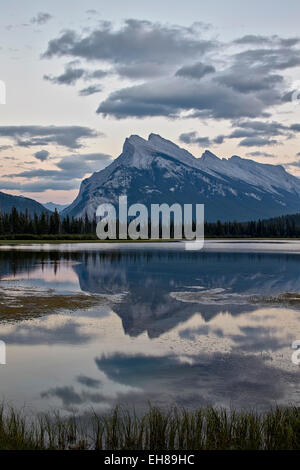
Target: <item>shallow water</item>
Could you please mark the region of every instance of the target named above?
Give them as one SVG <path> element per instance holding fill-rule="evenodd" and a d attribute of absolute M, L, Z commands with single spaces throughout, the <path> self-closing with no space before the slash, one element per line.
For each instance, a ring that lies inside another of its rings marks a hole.
<path fill-rule="evenodd" d="M 252 303 L 252 297 L 270 297 L 285 292 L 300 292 L 300 242 L 242 242 L 212 241 L 206 243 L 204 251 L 185 251 L 181 243 L 147 245 L 143 244 L 80 244 L 0 246 L 0 294 L 12 303 L 27 295 L 43 298 L 39 313 L 27 309 L 24 315 L 2 315 L 0 302 L 0 338 L 7 344 L 7 365 L 0 365 L 0 397 L 18 407 L 25 405 L 36 410 L 58 409 L 66 413 L 73 411 L 82 412 L 92 407 L 98 411 L 107 410 L 117 402 L 140 407 L 147 406 L 148 401 L 160 406 L 181 405 L 192 408 L 206 404 L 263 409 L 276 404 L 299 404 L 299 367 L 291 362 L 291 343 L 300 338 L 300 309 L 295 306 Z M 66 305 L 51 314 L 45 314 L 45 297 L 62 295 L 75 297 L 79 293 L 96 296 L 99 303 L 95 306 L 68 311 Z"/>

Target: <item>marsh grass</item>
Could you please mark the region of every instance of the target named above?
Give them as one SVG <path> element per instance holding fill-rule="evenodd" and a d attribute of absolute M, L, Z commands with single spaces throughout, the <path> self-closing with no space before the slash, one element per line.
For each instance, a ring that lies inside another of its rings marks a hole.
<path fill-rule="evenodd" d="M 250 302 L 253 303 L 257 303 L 278 305 L 296 306 L 300 306 L 300 294 L 298 293 L 285 292 L 280 294 L 276 296 L 264 297 L 253 296 L 250 298 Z"/>
<path fill-rule="evenodd" d="M 63 418 L 58 414 L 42 415 L 32 419 L 26 418 L 24 414 L 3 406 L 0 409 L 0 450 L 6 450 L 35 450 L 60 449 L 79 450 L 84 449 L 107 450 L 267 450 L 300 450 L 300 408 L 295 407 L 283 408 L 276 408 L 264 413 L 258 413 L 254 411 L 231 411 L 209 407 L 192 411 L 174 408 L 167 412 L 151 406 L 142 416 L 117 406 L 111 413 L 101 416 L 94 413 L 88 418 Z"/>
<path fill-rule="evenodd" d="M 85 309 L 102 304 L 104 301 L 102 297 L 95 295 L 90 295 L 78 293 L 75 293 L 71 295 L 59 294 L 50 291 L 46 293 L 36 292 L 27 292 L 24 289 L 12 288 L 13 289 L 5 288 L 0 293 L 0 320 L 12 320 L 36 317 L 37 316 L 48 314 L 65 310 L 76 310 Z"/>

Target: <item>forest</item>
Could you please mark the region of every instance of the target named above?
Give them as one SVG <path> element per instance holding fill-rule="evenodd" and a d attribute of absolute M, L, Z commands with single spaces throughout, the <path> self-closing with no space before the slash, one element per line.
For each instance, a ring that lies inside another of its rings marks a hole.
<path fill-rule="evenodd" d="M 34 214 L 32 217 L 28 212 L 20 213 L 14 207 L 10 213 L 0 213 L 0 239 L 24 239 L 97 239 L 96 232 L 97 222 L 95 216 L 91 221 L 87 215 L 83 218 L 78 218 L 61 217 L 57 211 L 50 214 L 46 212 L 39 215 Z M 300 213 L 292 215 L 288 215 L 267 219 L 254 221 L 242 222 L 235 221 L 231 222 L 205 222 L 204 230 L 206 238 L 300 238 Z M 171 223 L 171 238 L 173 238 L 173 228 Z"/>

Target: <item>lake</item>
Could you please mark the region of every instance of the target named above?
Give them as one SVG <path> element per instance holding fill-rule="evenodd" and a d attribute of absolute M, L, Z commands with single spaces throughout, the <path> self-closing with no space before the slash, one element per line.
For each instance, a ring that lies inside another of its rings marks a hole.
<path fill-rule="evenodd" d="M 300 241 L 242 242 L 206 241 L 204 251 L 184 251 L 182 243 L 160 244 L 72 244 L 0 246 L 0 339 L 6 342 L 7 364 L 0 366 L 0 397 L 6 402 L 19 408 L 25 405 L 35 411 L 59 409 L 64 415 L 72 412 L 83 413 L 91 408 L 100 412 L 108 410 L 117 403 L 143 408 L 149 403 L 163 407 L 177 405 L 192 408 L 207 404 L 230 407 L 264 409 L 277 404 L 299 404 L 299 367 L 292 362 L 292 342 L 300 339 L 300 302 L 277 300 L 282 293 L 300 293 Z"/>

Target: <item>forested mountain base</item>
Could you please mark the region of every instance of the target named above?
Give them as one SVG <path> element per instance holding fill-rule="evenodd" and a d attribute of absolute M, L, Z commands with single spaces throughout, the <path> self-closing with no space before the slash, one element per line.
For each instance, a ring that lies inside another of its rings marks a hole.
<path fill-rule="evenodd" d="M 96 232 L 97 221 L 95 216 L 92 221 L 86 215 L 84 219 L 69 218 L 69 216 L 62 218 L 56 211 L 50 215 L 46 212 L 39 215 L 35 214 L 33 217 L 27 213 L 19 213 L 14 207 L 10 214 L 0 214 L 0 239 L 4 240 L 49 239 L 83 240 L 88 239 L 97 239 Z M 298 214 L 285 216 L 263 220 L 244 222 L 206 222 L 204 229 L 206 238 L 300 238 L 300 213 Z M 173 228 L 171 223 L 171 238 L 173 238 Z"/>

